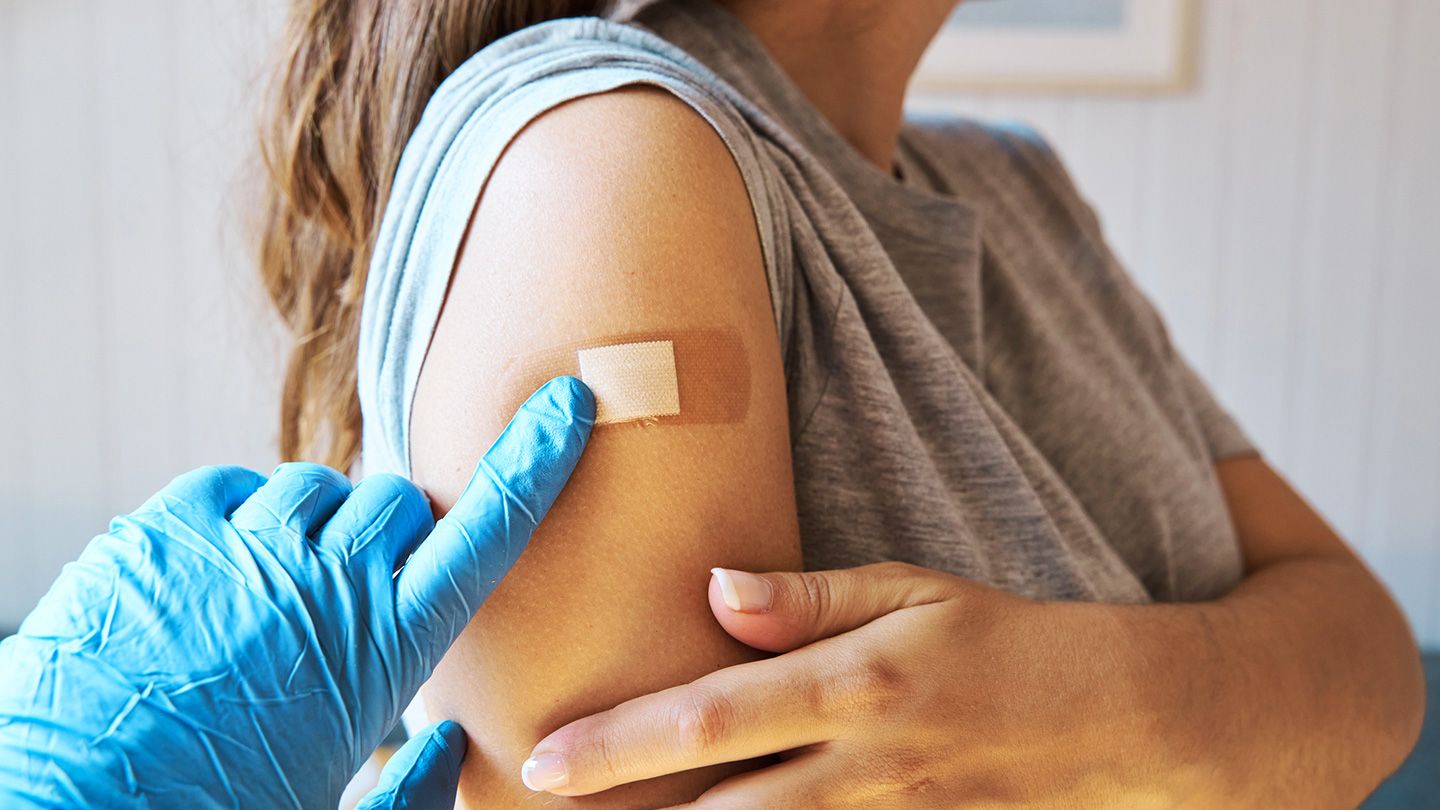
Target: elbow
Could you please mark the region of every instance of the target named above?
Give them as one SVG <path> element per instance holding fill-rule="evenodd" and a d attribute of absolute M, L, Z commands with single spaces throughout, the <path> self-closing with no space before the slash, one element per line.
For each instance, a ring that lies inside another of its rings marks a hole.
<path fill-rule="evenodd" d="M 1427 697 L 1427 682 L 1420 650 L 1408 620 L 1391 593 L 1373 573 L 1356 563 L 1365 587 L 1356 593 L 1355 616 L 1359 621 L 1355 626 L 1354 644 L 1349 651 L 1337 650 L 1340 655 L 1350 654 L 1367 663 L 1354 672 L 1365 686 L 1359 691 L 1363 715 L 1357 718 L 1373 753 L 1370 760 L 1376 784 L 1395 772 L 1404 762 L 1418 742 L 1424 725 Z"/>
<path fill-rule="evenodd" d="M 1427 685 L 1419 647 L 1403 612 L 1380 581 L 1367 571 L 1363 574 L 1365 587 L 1354 592 L 1352 633 L 1349 643 L 1332 652 L 1352 662 L 1348 679 L 1354 699 L 1346 726 L 1334 729 L 1349 740 L 1343 747 L 1352 769 L 1337 768 L 1336 774 L 1348 771 L 1352 778 L 1346 780 L 1353 791 L 1364 791 L 1352 796 L 1356 805 L 1402 766 L 1420 739 L 1425 718 Z"/>
<path fill-rule="evenodd" d="M 1424 722 L 1427 698 L 1427 684 L 1419 649 L 1404 617 L 1392 603 L 1397 631 L 1398 641 L 1390 658 L 1391 664 L 1383 669 L 1377 663 L 1374 681 L 1376 711 L 1373 715 L 1376 762 L 1375 784 L 1392 774 L 1403 764 L 1419 740 Z"/>
<path fill-rule="evenodd" d="M 1385 702 L 1385 708 L 1379 715 L 1371 736 L 1370 756 L 1362 760 L 1369 763 L 1364 772 L 1352 785 L 1356 792 L 1345 791 L 1354 802 L 1348 802 L 1343 806 L 1359 806 L 1404 764 L 1418 742 L 1424 722 L 1426 699 L 1425 681 L 1418 651 L 1405 660 L 1403 678 L 1383 683 L 1390 687 L 1381 697 Z"/>
<path fill-rule="evenodd" d="M 1392 765 L 1391 772 L 1400 765 L 1416 745 L 1422 732 L 1426 710 L 1427 696 L 1426 680 L 1419 651 L 1412 640 L 1406 659 L 1398 692 L 1396 716 L 1390 726 L 1390 730 L 1397 747 L 1397 756 Z"/>

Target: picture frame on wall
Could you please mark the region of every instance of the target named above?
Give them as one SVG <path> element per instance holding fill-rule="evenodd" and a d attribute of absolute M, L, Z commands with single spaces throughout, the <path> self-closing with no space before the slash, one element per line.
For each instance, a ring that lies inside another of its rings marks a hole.
<path fill-rule="evenodd" d="M 1194 79 L 1197 0 L 963 0 L 924 56 L 911 87 L 923 93 L 986 90 L 1095 93 L 1172 93 L 1189 89 Z"/>

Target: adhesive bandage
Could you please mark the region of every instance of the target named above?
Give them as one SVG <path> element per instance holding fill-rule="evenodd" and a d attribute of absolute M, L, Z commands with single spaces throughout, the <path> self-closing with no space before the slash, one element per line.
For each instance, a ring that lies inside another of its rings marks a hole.
<path fill-rule="evenodd" d="M 579 377 L 596 394 L 596 426 L 636 422 L 648 425 L 733 423 L 743 421 L 749 409 L 750 371 L 742 340 L 736 330 L 718 328 L 669 332 L 629 333 L 560 346 L 513 360 L 504 371 L 503 389 L 526 396 L 552 377 L 567 375 Z"/>
<path fill-rule="evenodd" d="M 679 415 L 681 411 L 672 340 L 628 343 L 577 350 L 580 379 L 590 387 L 596 398 L 596 425 L 603 424 Z"/>

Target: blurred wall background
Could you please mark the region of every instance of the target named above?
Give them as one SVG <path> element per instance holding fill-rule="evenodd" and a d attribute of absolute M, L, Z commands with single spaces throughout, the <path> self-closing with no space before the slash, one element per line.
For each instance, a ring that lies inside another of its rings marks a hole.
<path fill-rule="evenodd" d="M 1173 335 L 1272 459 L 1363 553 L 1401 600 L 1424 643 L 1440 648 L 1440 223 L 1440 48 L 1440 4 L 1427 0 L 1265 0 L 1203 0 L 1199 82 L 1190 94 L 1158 98 L 971 95 L 937 102 L 965 114 L 1027 120 L 1051 137 L 1098 208 L 1119 253 L 1168 317 Z M 278 371 L 284 343 L 254 282 L 244 230 L 259 76 L 284 8 L 284 0 L 5 0 L 0 3 L 0 531 L 0 627 L 14 627 L 58 571 L 113 514 L 129 510 L 178 472 L 207 462 L 272 466 Z"/>

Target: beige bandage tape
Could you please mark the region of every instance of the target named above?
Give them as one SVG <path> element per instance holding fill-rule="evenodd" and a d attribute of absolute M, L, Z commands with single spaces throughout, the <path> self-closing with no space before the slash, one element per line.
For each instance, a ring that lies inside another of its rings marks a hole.
<path fill-rule="evenodd" d="M 749 411 L 750 368 L 740 333 L 727 327 L 677 331 L 625 333 L 555 347 L 512 360 L 504 369 L 501 390 L 517 405 L 552 377 L 569 375 L 581 378 L 596 394 L 597 426 L 630 423 L 653 425 L 736 423 L 744 420 Z"/>
<path fill-rule="evenodd" d="M 671 340 L 628 343 L 577 350 L 580 378 L 594 393 L 596 401 L 596 425 L 680 415 L 681 409 L 673 345 Z"/>

